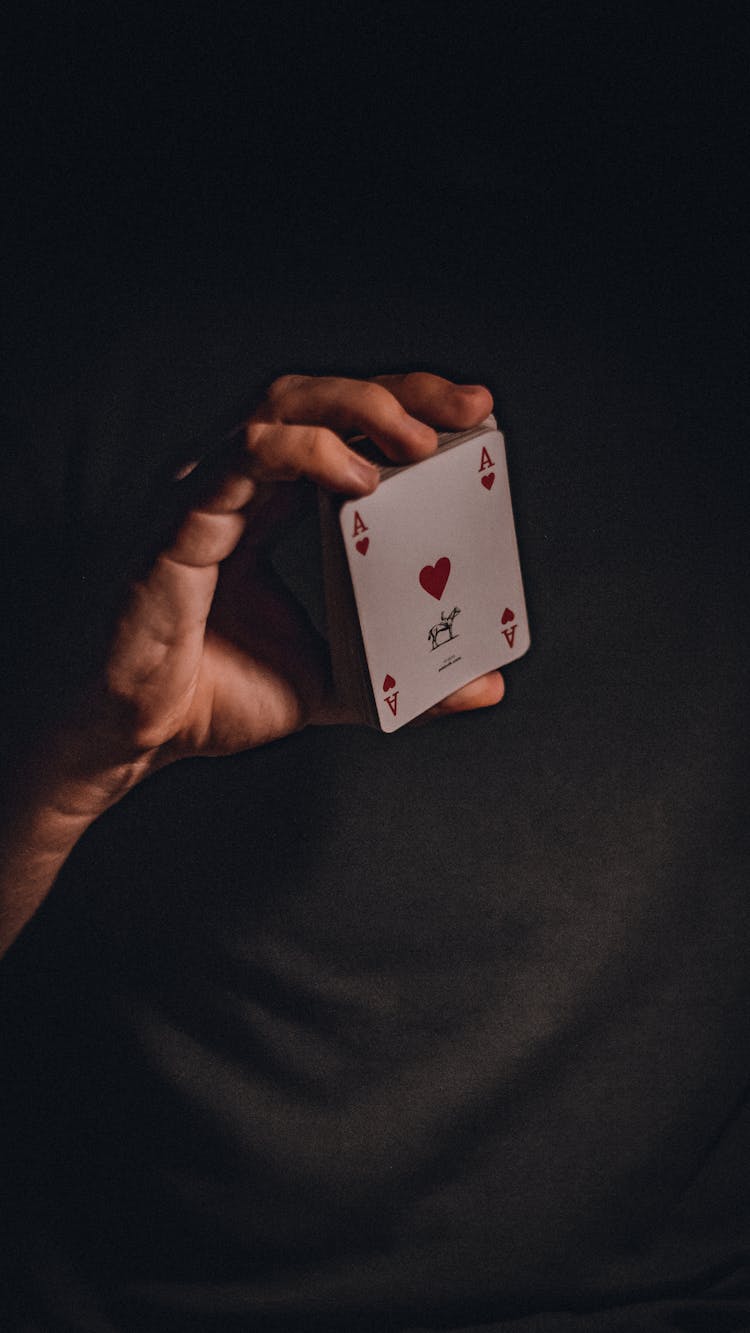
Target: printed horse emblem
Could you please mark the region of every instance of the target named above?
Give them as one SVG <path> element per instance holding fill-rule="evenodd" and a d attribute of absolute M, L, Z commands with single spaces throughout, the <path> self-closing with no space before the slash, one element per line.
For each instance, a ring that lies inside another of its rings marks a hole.
<path fill-rule="evenodd" d="M 452 611 L 447 615 L 441 612 L 441 620 L 431 628 L 428 634 L 428 639 L 431 644 L 431 649 L 434 650 L 438 647 L 440 642 L 451 641 L 455 636 L 453 632 L 453 622 L 457 614 L 460 614 L 460 608 L 454 607 Z M 441 635 L 447 635 L 447 639 L 441 639 Z"/>

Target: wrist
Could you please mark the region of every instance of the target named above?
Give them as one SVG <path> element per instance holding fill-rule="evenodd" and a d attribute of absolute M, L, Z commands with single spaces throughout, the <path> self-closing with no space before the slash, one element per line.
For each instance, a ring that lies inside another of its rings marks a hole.
<path fill-rule="evenodd" d="M 65 857 L 90 825 L 158 766 L 154 752 L 129 750 L 114 737 L 99 709 L 90 707 L 86 717 L 72 715 L 53 730 L 46 730 L 27 739 L 22 753 L 16 756 L 3 806 L 1 843 L 6 847 L 22 847 L 31 855 L 43 858 Z"/>
<path fill-rule="evenodd" d="M 78 828 L 82 831 L 144 779 L 157 766 L 151 753 L 130 755 L 108 753 L 99 738 L 65 728 L 44 740 L 21 760 L 15 783 L 14 808 L 39 811 L 50 825 L 73 832 Z"/>

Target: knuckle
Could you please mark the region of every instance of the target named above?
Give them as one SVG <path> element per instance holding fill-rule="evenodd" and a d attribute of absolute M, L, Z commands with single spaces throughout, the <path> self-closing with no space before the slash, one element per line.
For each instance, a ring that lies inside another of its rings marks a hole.
<path fill-rule="evenodd" d="M 288 429 L 273 420 L 266 422 L 251 422 L 246 430 L 244 457 L 242 464 L 243 474 L 254 483 L 263 482 L 274 476 L 279 468 L 283 466 L 288 450 Z"/>
<path fill-rule="evenodd" d="M 275 405 L 290 392 L 300 387 L 309 377 L 304 375 L 291 373 L 282 375 L 274 379 L 269 386 L 266 394 L 268 401 Z"/>
<path fill-rule="evenodd" d="M 373 410 L 393 404 L 395 399 L 388 389 L 382 384 L 372 381 L 364 381 L 360 383 L 359 392 L 363 404 Z"/>
<path fill-rule="evenodd" d="M 321 426 L 315 426 L 305 435 L 304 450 L 307 458 L 319 458 L 327 451 L 335 437 L 327 427 Z"/>
<path fill-rule="evenodd" d="M 296 461 L 298 471 L 304 473 L 313 473 L 317 475 L 324 469 L 330 457 L 332 444 L 339 442 L 328 428 L 321 426 L 315 426 L 306 430 L 300 442 L 300 446 Z"/>
<path fill-rule="evenodd" d="M 245 446 L 247 451 L 251 453 L 256 453 L 260 447 L 265 431 L 265 423 L 261 421 L 253 419 L 248 422 L 245 427 Z"/>
<path fill-rule="evenodd" d="M 429 372 L 421 371 L 412 371 L 405 374 L 402 384 L 405 389 L 419 392 L 428 389 L 435 389 L 438 378 Z"/>
<path fill-rule="evenodd" d="M 407 415 L 403 407 L 396 396 L 386 386 L 370 381 L 361 383 L 354 400 L 365 421 L 371 424 L 384 426 L 398 421 Z"/>

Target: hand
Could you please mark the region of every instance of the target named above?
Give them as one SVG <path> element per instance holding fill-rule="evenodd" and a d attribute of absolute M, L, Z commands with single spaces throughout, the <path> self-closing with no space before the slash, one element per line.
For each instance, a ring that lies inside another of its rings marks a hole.
<path fill-rule="evenodd" d="M 263 547 L 299 489 L 287 483 L 303 478 L 350 496 L 366 495 L 376 488 L 379 473 L 345 445 L 346 437 L 369 435 L 394 462 L 411 462 L 427 456 L 436 449 L 435 428 L 462 429 L 479 423 L 492 408 L 491 396 L 482 386 L 460 387 L 432 374 L 380 376 L 375 382 L 288 375 L 274 382 L 244 427 L 229 442 L 220 456 L 197 466 L 175 484 L 182 502 L 173 533 L 143 576 L 131 585 L 111 642 L 104 669 L 66 723 L 29 749 L 5 810 L 0 845 L 0 955 L 11 944 L 50 889 L 62 864 L 89 825 L 147 774 L 181 756 L 226 754 L 265 743 L 312 723 L 353 722 L 332 693 L 326 646 L 262 560 Z M 421 718 L 492 705 L 503 697 L 501 674 L 494 671 L 463 687 Z"/>
<path fill-rule="evenodd" d="M 352 721 L 331 692 L 325 645 L 258 556 L 295 489 L 283 484 L 302 477 L 345 495 L 366 495 L 377 486 L 378 472 L 345 444 L 344 437 L 366 434 L 394 461 L 410 462 L 427 456 L 437 448 L 435 428 L 464 429 L 482 421 L 493 405 L 488 391 L 480 386 L 460 387 L 432 374 L 417 373 L 362 381 L 289 375 L 274 382 L 248 422 L 216 461 L 195 470 L 181 485 L 190 488 L 190 506 L 175 535 L 144 578 L 133 586 L 110 649 L 101 699 L 110 720 L 106 729 L 125 754 L 149 756 L 154 767 L 184 755 L 224 754 L 263 744 L 311 723 Z M 503 682 L 495 671 L 456 692 L 430 712 L 437 715 L 494 704 L 503 696 Z"/>

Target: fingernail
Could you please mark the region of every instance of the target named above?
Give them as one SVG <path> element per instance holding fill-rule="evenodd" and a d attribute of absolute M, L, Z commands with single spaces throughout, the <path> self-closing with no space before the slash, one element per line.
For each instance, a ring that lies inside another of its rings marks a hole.
<path fill-rule="evenodd" d="M 368 490 L 374 490 L 379 480 L 379 469 L 356 454 L 352 454 L 349 463 L 349 473 L 352 483 L 359 489 L 365 486 Z"/>

